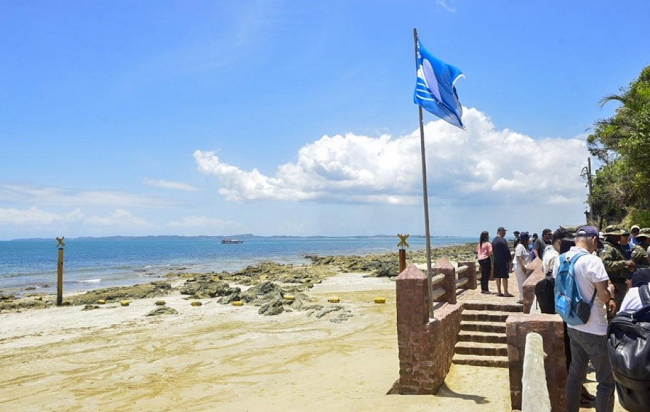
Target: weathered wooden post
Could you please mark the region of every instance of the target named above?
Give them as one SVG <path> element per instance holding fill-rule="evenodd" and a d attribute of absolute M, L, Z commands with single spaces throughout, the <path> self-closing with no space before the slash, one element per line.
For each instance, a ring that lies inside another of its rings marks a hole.
<path fill-rule="evenodd" d="M 397 245 L 399 248 L 399 273 L 403 272 L 406 268 L 406 252 L 405 248 L 406 248 L 410 247 L 406 240 L 410 235 L 408 234 L 403 235 L 399 234 L 398 235 L 400 241 Z"/>
<path fill-rule="evenodd" d="M 56 239 L 58 242 L 58 254 L 57 277 L 57 306 L 61 306 L 63 298 L 63 272 L 64 252 L 64 248 L 65 244 L 63 242 L 64 236 L 60 238 L 58 236 Z"/>

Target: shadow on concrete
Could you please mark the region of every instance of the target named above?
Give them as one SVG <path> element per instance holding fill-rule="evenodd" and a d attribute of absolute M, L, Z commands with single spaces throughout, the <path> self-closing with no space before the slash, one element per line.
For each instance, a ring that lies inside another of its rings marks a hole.
<path fill-rule="evenodd" d="M 481 396 L 468 394 L 464 394 L 455 392 L 448 387 L 446 383 L 443 383 L 440 387 L 438 391 L 435 396 L 444 397 L 456 398 L 465 400 L 469 400 L 473 401 L 477 404 L 487 404 L 491 402 L 485 397 Z"/>

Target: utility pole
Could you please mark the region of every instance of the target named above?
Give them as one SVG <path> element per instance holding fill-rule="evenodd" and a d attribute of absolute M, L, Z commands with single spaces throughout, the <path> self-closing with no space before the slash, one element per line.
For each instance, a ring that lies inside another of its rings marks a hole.
<path fill-rule="evenodd" d="M 586 178 L 587 182 L 588 191 L 588 195 L 589 213 L 586 213 L 586 223 L 589 224 L 594 221 L 594 214 L 592 192 L 592 179 L 591 160 L 589 156 L 587 159 L 587 166 L 582 169 L 581 173 L 581 177 Z"/>

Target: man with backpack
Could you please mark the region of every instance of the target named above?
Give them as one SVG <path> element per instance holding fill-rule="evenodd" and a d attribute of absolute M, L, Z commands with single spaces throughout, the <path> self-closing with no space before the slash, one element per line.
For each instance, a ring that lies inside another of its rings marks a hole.
<path fill-rule="evenodd" d="M 575 244 L 568 252 L 559 256 L 559 264 L 554 266 L 554 275 L 556 279 L 556 308 L 558 312 L 567 323 L 572 358 L 567 379 L 566 392 L 567 411 L 578 412 L 580 406 L 581 386 L 586 376 L 587 367 L 590 360 L 595 370 L 598 383 L 596 397 L 596 411 L 613 411 L 615 385 L 607 349 L 607 310 L 605 306 L 613 300 L 613 291 L 608 288 L 608 276 L 602 261 L 593 253 L 598 247 L 598 229 L 592 226 L 583 226 L 576 231 Z M 568 317 L 559 303 L 565 291 L 570 305 Z M 584 302 L 583 298 L 591 303 Z"/>

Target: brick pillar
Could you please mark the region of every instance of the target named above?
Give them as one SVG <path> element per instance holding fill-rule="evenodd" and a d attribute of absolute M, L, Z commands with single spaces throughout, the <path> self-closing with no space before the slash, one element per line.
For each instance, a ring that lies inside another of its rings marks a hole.
<path fill-rule="evenodd" d="M 446 277 L 441 283 L 446 293 L 438 300 L 452 304 L 456 304 L 456 279 L 455 268 L 451 262 L 445 257 L 443 257 L 435 263 L 432 269 L 435 275 L 442 274 Z"/>
<path fill-rule="evenodd" d="M 547 386 L 552 407 L 552 411 L 564 411 L 566 402 L 565 395 L 565 389 L 567 376 L 566 361 L 564 346 L 564 334 L 563 323 L 559 315 L 537 314 L 513 314 L 506 319 L 506 327 L 508 351 L 511 400 L 512 409 L 521 409 L 522 397 L 522 382 L 526 335 L 530 332 L 539 333 L 543 339 L 543 346 L 546 356 L 544 361 Z"/>
<path fill-rule="evenodd" d="M 544 278 L 544 275 L 542 267 L 542 260 L 536 258 L 527 266 L 528 270 L 527 271 L 528 277 L 523 284 L 523 312 L 527 314 L 531 312 L 531 310 L 535 296 L 535 287 L 538 282 Z"/>
<path fill-rule="evenodd" d="M 400 371 L 398 379 L 388 393 L 393 394 L 434 394 L 443 383 L 451 365 L 458 333 L 460 328 L 462 305 L 444 305 L 441 309 L 436 311 L 436 318 L 430 321 L 428 310 L 427 276 L 414 265 L 410 265 L 397 277 L 396 291 L 398 347 Z"/>
<path fill-rule="evenodd" d="M 467 266 L 467 270 L 463 273 L 459 273 L 458 276 L 459 280 L 463 278 L 468 278 L 468 283 L 463 287 L 466 289 L 477 290 L 477 280 L 476 263 L 475 259 L 470 261 L 459 261 L 458 264 L 460 266 Z"/>
<path fill-rule="evenodd" d="M 398 381 L 399 393 L 421 393 L 421 386 L 429 372 L 427 366 L 421 364 L 420 359 L 421 352 L 431 353 L 430 337 L 426 332 L 426 326 L 429 322 L 427 284 L 427 277 L 415 265 L 411 264 L 398 277 L 396 283 L 397 324 L 398 338 L 398 346 L 400 365 L 400 377 Z"/>

